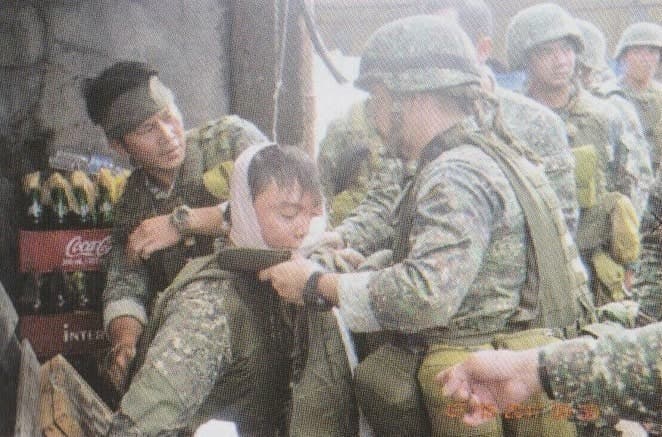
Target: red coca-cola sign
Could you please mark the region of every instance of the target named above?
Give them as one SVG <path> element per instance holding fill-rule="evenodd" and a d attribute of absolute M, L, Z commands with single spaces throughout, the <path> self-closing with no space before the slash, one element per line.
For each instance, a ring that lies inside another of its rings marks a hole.
<path fill-rule="evenodd" d="M 65 271 L 88 270 L 99 270 L 102 256 L 109 253 L 111 246 L 110 229 L 87 229 L 85 230 L 36 231 L 20 231 L 19 240 L 19 263 L 21 272 L 48 272 L 60 270 Z"/>
<path fill-rule="evenodd" d="M 77 235 L 68 242 L 65 249 L 65 257 L 75 259 L 75 258 L 92 257 L 101 257 L 109 253 L 111 246 L 110 242 L 111 240 L 109 235 L 100 240 L 96 239 L 86 239 L 81 235 Z"/>

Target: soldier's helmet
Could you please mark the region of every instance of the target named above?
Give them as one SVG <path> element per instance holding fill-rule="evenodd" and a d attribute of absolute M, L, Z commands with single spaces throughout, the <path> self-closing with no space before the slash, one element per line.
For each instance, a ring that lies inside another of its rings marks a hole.
<path fill-rule="evenodd" d="M 603 32 L 596 26 L 592 23 L 581 19 L 576 19 L 577 24 L 580 29 L 585 43 L 585 47 L 584 51 L 577 55 L 577 61 L 594 71 L 600 72 L 609 68 L 606 59 L 606 40 Z"/>
<path fill-rule="evenodd" d="M 560 6 L 550 3 L 542 3 L 521 10 L 513 17 L 508 26 L 506 37 L 506 48 L 510 69 L 523 69 L 527 63 L 528 56 L 531 49 L 541 44 L 561 39 L 566 37 L 575 47 L 576 54 L 583 52 L 584 44 L 582 34 L 573 17 Z"/>
<path fill-rule="evenodd" d="M 618 41 L 614 53 L 614 59 L 619 59 L 623 54 L 627 48 L 635 46 L 651 46 L 656 47 L 662 50 L 662 26 L 655 23 L 647 22 L 640 22 L 631 25 L 625 29 Z"/>
<path fill-rule="evenodd" d="M 429 91 L 480 83 L 481 73 L 474 48 L 469 38 L 457 24 L 443 17 L 420 15 L 397 20 L 380 27 L 367 42 L 360 60 L 359 74 L 354 85 L 366 91 L 371 83 L 382 83 L 393 93 L 411 93 Z"/>

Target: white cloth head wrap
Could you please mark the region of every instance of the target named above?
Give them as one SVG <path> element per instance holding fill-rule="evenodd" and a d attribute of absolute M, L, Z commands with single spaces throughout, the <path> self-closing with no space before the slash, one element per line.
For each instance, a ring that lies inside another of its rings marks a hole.
<path fill-rule="evenodd" d="M 230 205 L 231 221 L 230 240 L 235 246 L 242 247 L 264 249 L 269 248 L 262 238 L 261 229 L 259 225 L 253 204 L 253 200 L 250 188 L 248 182 L 248 169 L 255 155 L 261 150 L 274 144 L 266 142 L 249 147 L 239 155 L 235 161 L 231 177 L 230 190 Z"/>
<path fill-rule="evenodd" d="M 235 246 L 262 249 L 270 249 L 262 237 L 261 231 L 253 204 L 253 200 L 248 182 L 248 169 L 255 155 L 264 148 L 274 145 L 274 143 L 266 142 L 249 147 L 239 155 L 235 161 L 230 183 L 230 209 L 231 219 L 230 240 Z M 326 213 L 321 216 L 314 218 L 311 222 L 308 234 L 304 239 L 302 246 L 313 245 L 320 237 L 325 229 L 326 221 Z"/>

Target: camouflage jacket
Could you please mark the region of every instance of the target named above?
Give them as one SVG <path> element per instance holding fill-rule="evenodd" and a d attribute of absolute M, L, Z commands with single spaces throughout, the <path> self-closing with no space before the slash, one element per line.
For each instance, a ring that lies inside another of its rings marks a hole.
<path fill-rule="evenodd" d="M 476 147 L 459 143 L 460 136 L 476 127 L 462 123 L 439 135 L 439 139 L 450 146 L 439 157 L 423 167 L 415 179 L 415 208 L 409 238 L 409 252 L 403 261 L 382 270 L 341 275 L 339 285 L 339 310 L 350 329 L 361 332 L 383 330 L 394 330 L 405 333 L 414 333 L 430 328 L 444 327 L 457 336 L 494 333 L 503 330 L 518 307 L 521 291 L 527 275 L 526 251 L 527 245 L 524 215 L 509 181 L 494 160 Z"/>
<path fill-rule="evenodd" d="M 573 408 L 567 412 L 574 415 L 578 421 L 605 421 L 613 424 L 618 417 L 636 421 L 662 421 L 662 410 L 659 405 L 662 394 L 662 323 L 657 323 L 637 330 L 627 330 L 615 327 L 614 332 L 596 340 L 586 337 L 570 341 L 559 342 L 545 347 L 541 350 L 539 361 L 543 381 L 547 380 L 549 388 L 554 399 Z"/>
<path fill-rule="evenodd" d="M 627 159 L 623 164 L 623 174 L 633 188 L 631 195 L 631 200 L 640 220 L 646 205 L 649 191 L 654 178 L 651 156 L 651 147 L 646 137 L 635 106 L 627 100 L 623 91 L 614 86 L 614 82 L 606 82 L 591 90 L 595 95 L 604 99 L 617 110 L 623 122 L 623 144 L 630 148 L 627 155 Z"/>
<path fill-rule="evenodd" d="M 574 169 L 574 159 L 568 145 L 567 135 L 562 120 L 550 110 L 528 98 L 498 87 L 496 93 L 499 100 L 501 113 L 507 129 L 518 139 L 540 156 L 545 169 L 545 173 L 558 197 L 569 230 L 572 235 L 576 233 L 578 218 L 578 208 L 573 175 Z M 372 174 L 365 198 L 348 217 L 335 230 L 340 233 L 347 244 L 365 254 L 373 253 L 378 247 L 387 246 L 391 240 L 393 231 L 391 219 L 391 214 L 402 193 L 402 186 L 406 178 L 413 176 L 413 163 L 405 167 L 400 160 L 387 156 L 385 150 L 381 146 L 379 164 Z"/>
<path fill-rule="evenodd" d="M 149 179 L 142 169 L 135 170 L 127 182 L 127 188 L 115 208 L 115 223 L 112 233 L 113 246 L 107 260 L 108 277 L 103 296 L 105 325 L 118 316 L 129 315 L 146 324 L 148 315 L 149 305 L 155 292 L 162 290 L 172 281 L 187 259 L 212 252 L 212 238 L 197 236 L 194 248 L 186 247 L 183 242 L 153 254 L 149 261 L 133 267 L 126 262 L 125 251 L 128 236 L 144 219 L 170 213 L 176 207 L 183 204 L 193 207 L 209 206 L 220 202 L 203 187 L 202 176 L 204 171 L 225 160 L 231 160 L 246 147 L 254 143 L 267 140 L 256 127 L 247 121 L 235 116 L 225 116 L 194 129 L 187 134 L 187 149 L 186 156 L 172 190 L 168 193 L 149 190 Z"/>
<path fill-rule="evenodd" d="M 388 155 L 379 137 L 366 119 L 365 110 L 365 101 L 353 105 L 345 116 L 330 123 L 325 136 L 319 146 L 318 164 L 324 192 L 326 197 L 332 223 L 345 239 L 346 244 L 365 254 L 371 253 L 390 238 L 391 231 L 390 214 L 401 192 L 404 168 L 400 160 Z M 359 147 L 368 148 L 371 154 L 367 168 L 354 182 L 341 180 L 348 176 L 342 163 L 347 161 L 345 154 L 357 152 Z M 375 241 L 370 237 L 376 235 L 385 236 L 384 241 Z M 339 192 L 344 187 L 348 187 L 345 191 Z"/>
<path fill-rule="evenodd" d="M 186 428 L 190 431 L 211 418 L 236 422 L 241 435 L 274 435 L 274 428 L 284 410 L 288 389 L 289 359 L 291 344 L 289 330 L 283 322 L 279 298 L 269 284 L 258 281 L 254 273 L 237 273 L 221 270 L 214 255 L 196 259 L 187 265 L 169 288 L 160 294 L 155 304 L 154 315 L 147 326 L 136 361 L 139 368 L 120 404 L 120 411 L 131 419 L 123 422 L 116 415 L 115 435 L 129 435 L 133 425 L 139 435 L 176 435 Z"/>
<path fill-rule="evenodd" d="M 631 139 L 627 134 L 622 120 L 617 110 L 605 101 L 594 96 L 587 91 L 577 86 L 566 106 L 554 110 L 566 123 L 569 143 L 571 148 L 588 145 L 594 146 L 600 159 L 599 166 L 599 172 L 598 195 L 607 191 L 618 191 L 632 199 L 637 197 L 641 182 L 639 174 L 635 176 L 628 173 L 628 162 L 637 161 L 632 155 L 637 148 L 637 144 L 631 144 Z"/>
<path fill-rule="evenodd" d="M 641 220 L 640 230 L 641 238 L 641 251 L 638 264 L 636 267 L 633 288 L 634 299 L 638 302 L 640 311 L 655 320 L 662 320 L 662 175 L 659 173 L 651 189 L 646 209 Z"/>
<path fill-rule="evenodd" d="M 615 93 L 620 94 L 633 104 L 638 114 L 646 138 L 650 145 L 651 151 L 651 158 L 655 169 L 657 169 L 662 159 L 662 84 L 656 81 L 653 82 L 650 88 L 644 91 L 636 91 L 627 86 L 624 82 L 622 77 L 606 85 Z"/>

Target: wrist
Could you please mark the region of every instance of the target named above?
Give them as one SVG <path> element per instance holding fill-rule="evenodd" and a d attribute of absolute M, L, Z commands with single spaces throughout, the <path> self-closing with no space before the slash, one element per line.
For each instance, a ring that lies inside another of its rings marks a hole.
<path fill-rule="evenodd" d="M 320 281 L 325 275 L 324 272 L 318 270 L 313 272 L 308 278 L 302 292 L 303 302 L 307 307 L 317 311 L 329 311 L 334 305 L 334 303 L 327 299 L 325 295 L 321 293 L 319 289 Z"/>

